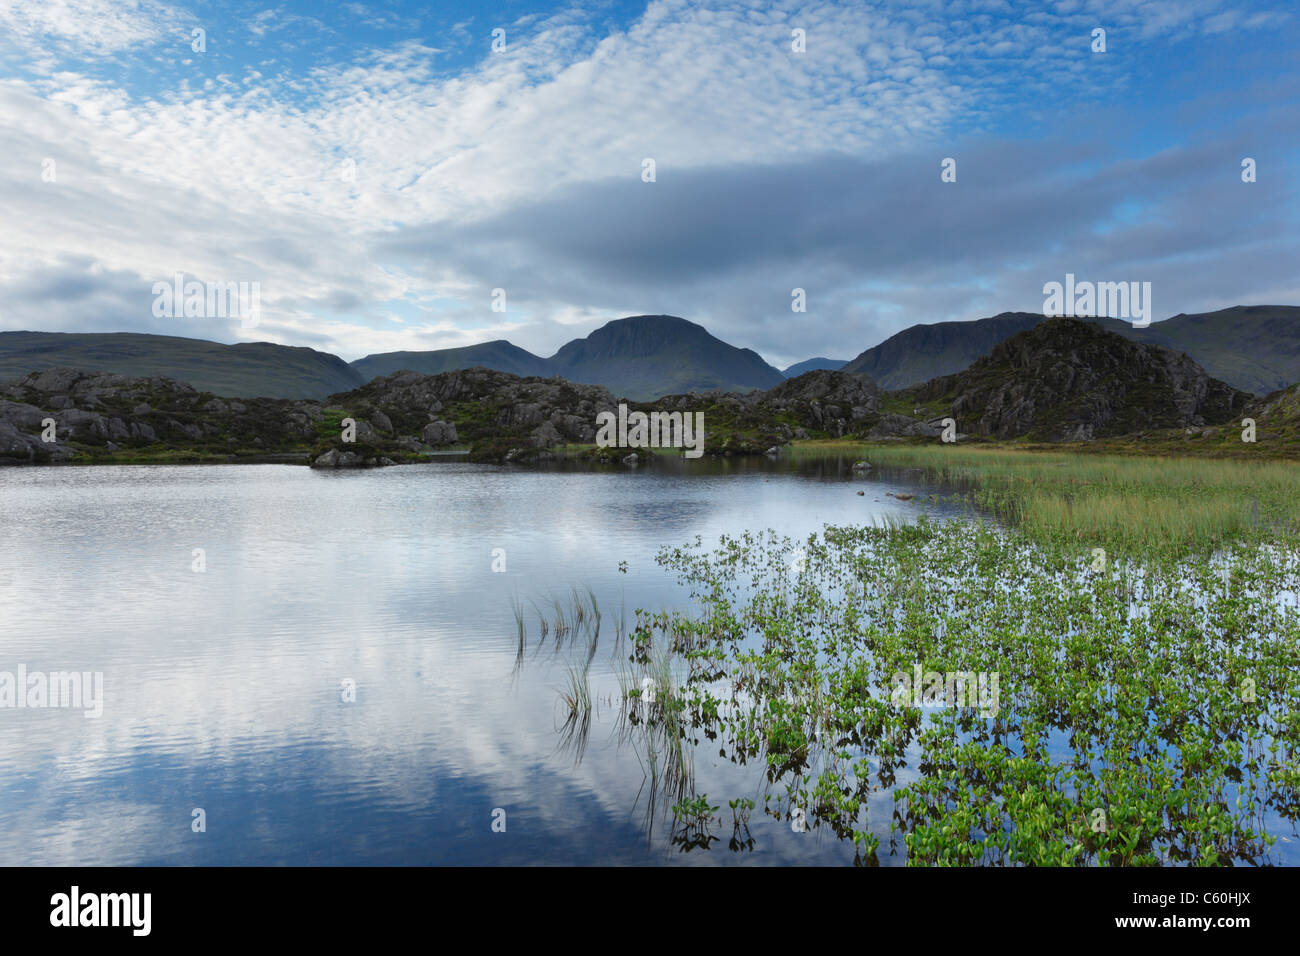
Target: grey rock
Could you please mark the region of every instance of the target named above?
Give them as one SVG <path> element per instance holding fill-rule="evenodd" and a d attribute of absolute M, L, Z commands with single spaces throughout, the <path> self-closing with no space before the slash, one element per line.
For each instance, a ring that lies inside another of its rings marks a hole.
<path fill-rule="evenodd" d="M 379 435 L 369 421 L 363 418 L 354 418 L 355 429 L 354 438 L 357 443 L 376 444 L 379 440 Z"/>
<path fill-rule="evenodd" d="M 202 439 L 202 431 L 197 425 L 180 422 L 170 418 L 167 422 L 169 433 L 182 435 L 196 441 Z"/>
<path fill-rule="evenodd" d="M 551 422 L 547 421 L 538 426 L 531 434 L 531 442 L 538 447 L 548 447 L 563 443 L 563 437 Z"/>
<path fill-rule="evenodd" d="M 102 424 L 103 416 L 95 412 L 91 412 L 81 409 L 67 409 L 61 411 L 55 416 L 57 424 L 58 434 L 62 437 L 83 437 L 88 434 L 106 435 L 105 429 Z"/>
<path fill-rule="evenodd" d="M 868 434 L 869 438 L 929 437 L 937 437 L 942 432 L 939 427 L 901 415 L 890 413 L 882 416 Z"/>
<path fill-rule="evenodd" d="M 428 445 L 436 447 L 456 443 L 459 438 L 454 424 L 439 420 L 426 425 L 422 433 L 422 438 Z"/>
<path fill-rule="evenodd" d="M 16 427 L 8 421 L 0 420 L 0 458 L 25 462 L 31 461 L 36 457 L 39 441 L 31 436 L 18 431 Z"/>
<path fill-rule="evenodd" d="M 537 426 L 546 418 L 539 402 L 517 404 L 504 409 L 499 417 L 499 424 L 506 427 L 515 428 Z"/>
<path fill-rule="evenodd" d="M 365 461 L 361 456 L 351 451 L 341 451 L 337 449 L 329 449 L 310 463 L 312 468 L 328 468 L 332 469 L 365 467 Z"/>
<path fill-rule="evenodd" d="M 0 401 L 0 421 L 5 421 L 24 431 L 34 431 L 39 430 L 44 419 L 52 416 L 33 405 L 7 401 Z"/>

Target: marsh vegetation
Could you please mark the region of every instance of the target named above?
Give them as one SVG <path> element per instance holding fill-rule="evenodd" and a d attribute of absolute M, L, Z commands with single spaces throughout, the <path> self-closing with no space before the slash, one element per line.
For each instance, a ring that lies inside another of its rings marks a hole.
<path fill-rule="evenodd" d="M 618 653 L 627 663 L 620 734 L 644 750 L 650 802 L 672 810 L 673 840 L 681 849 L 709 849 L 724 800 L 733 810 L 731 850 L 752 849 L 753 839 L 735 811 L 755 805 L 750 793 L 695 793 L 692 770 L 696 747 L 750 770 L 765 815 L 852 843 L 860 864 L 1057 865 L 1268 864 L 1291 856 L 1300 806 L 1300 553 L 1294 548 L 1297 478 L 1291 465 L 1134 460 L 901 447 L 870 452 L 879 466 L 920 468 L 987 511 L 984 518 L 828 527 L 802 541 L 756 532 L 662 550 L 658 559 L 691 595 L 690 610 L 640 612 Z M 994 708 L 940 694 L 919 702 L 894 693 L 900 673 L 995 674 Z"/>

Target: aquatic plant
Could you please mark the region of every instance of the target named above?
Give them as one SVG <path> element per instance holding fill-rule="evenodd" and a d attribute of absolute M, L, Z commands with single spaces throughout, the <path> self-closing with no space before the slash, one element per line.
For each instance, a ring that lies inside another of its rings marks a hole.
<path fill-rule="evenodd" d="M 677 660 L 708 653 L 708 670 L 689 670 L 679 697 L 685 734 L 707 732 L 736 764 L 759 759 L 782 819 L 799 807 L 810 828 L 824 827 L 856 845 L 861 862 L 876 862 L 882 838 L 910 863 L 1128 864 L 1266 862 L 1278 830 L 1293 829 L 1300 810 L 1300 685 L 1300 618 L 1291 595 L 1300 583 L 1300 559 L 1294 551 L 1233 545 L 1212 559 L 1099 562 L 1090 548 L 1030 543 L 1024 536 L 979 523 L 922 521 L 910 527 L 834 528 L 798 544 L 807 557 L 805 570 L 791 582 L 790 557 L 796 544 L 769 533 L 727 538 L 710 554 L 698 546 L 666 550 L 658 560 L 678 572 L 704 610 L 695 614 L 638 614 L 636 649 L 648 665 L 647 647 L 668 647 Z M 901 675 L 992 675 L 992 700 L 961 693 L 961 684 L 922 700 L 898 693 Z M 868 818 L 869 799 L 891 791 L 894 810 L 888 823 Z"/>

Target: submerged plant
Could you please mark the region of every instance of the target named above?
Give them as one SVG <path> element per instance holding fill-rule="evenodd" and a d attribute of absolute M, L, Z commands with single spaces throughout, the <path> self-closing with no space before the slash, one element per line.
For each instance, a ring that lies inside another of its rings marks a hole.
<path fill-rule="evenodd" d="M 696 848 L 707 849 L 719 838 L 708 831 L 714 822 L 713 814 L 720 808 L 710 804 L 705 793 L 692 798 L 679 800 L 671 809 L 675 821 L 671 840 L 684 853 Z"/>
<path fill-rule="evenodd" d="M 882 838 L 910 863 L 1127 864 L 1264 862 L 1280 828 L 1293 828 L 1300 811 L 1300 685 L 1300 620 L 1293 600 L 1300 555 L 1284 549 L 1228 548 L 1214 559 L 1096 562 L 1089 548 L 1030 543 L 1022 536 L 977 523 L 924 521 L 888 528 L 830 528 L 798 546 L 807 564 L 792 584 L 788 568 L 795 544 L 771 534 L 725 538 L 712 554 L 696 547 L 664 551 L 659 562 L 677 571 L 703 610 L 698 614 L 639 615 L 633 659 L 653 661 L 646 648 L 669 647 L 679 661 L 707 658 L 708 668 L 691 668 L 681 692 L 685 735 L 705 733 L 736 763 L 760 762 L 781 806 L 857 845 L 860 862 L 875 863 Z M 895 810 L 887 825 L 867 819 L 869 797 L 891 791 Z"/>

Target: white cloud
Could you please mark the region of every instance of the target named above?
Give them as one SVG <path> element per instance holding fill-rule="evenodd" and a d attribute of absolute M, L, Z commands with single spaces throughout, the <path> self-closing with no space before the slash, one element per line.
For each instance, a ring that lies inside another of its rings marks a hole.
<path fill-rule="evenodd" d="M 187 33 L 176 10 L 153 0 L 0 0 L 0 36 L 8 37 L 8 42 L 32 54 L 75 53 L 96 57 L 103 57 L 138 46 L 157 42 L 168 34 L 176 35 L 178 41 Z"/>
<path fill-rule="evenodd" d="M 452 77 L 434 73 L 438 50 L 412 39 L 296 74 L 255 71 L 175 84 L 172 94 L 134 95 L 83 69 L 0 83 L 0 200 L 12 214 L 0 241 L 0 323 L 7 328 L 159 329 L 148 313 L 151 282 L 180 270 L 203 279 L 261 281 L 263 318 L 257 337 L 329 349 L 348 357 L 384 350 L 454 346 L 505 334 L 540 352 L 553 351 L 555 327 L 590 328 L 640 297 L 593 278 L 601 296 L 556 298 L 511 288 L 512 313 L 492 314 L 480 276 L 450 261 L 394 262 L 382 252 L 385 238 L 421 229 L 454 231 L 575 188 L 622 177 L 638 184 L 644 157 L 656 159 L 659 189 L 692 170 L 803 162 L 831 153 L 878 161 L 942 139 L 956 124 L 987 121 L 1024 85 L 1074 84 L 1078 90 L 1117 80 L 1074 66 L 1073 34 L 1097 19 L 1096 3 L 1068 3 L 1036 22 L 973 15 L 999 5 L 969 3 L 970 17 L 938 4 L 926 10 L 825 3 L 721 4 L 708 8 L 677 0 L 655 0 L 629 29 L 602 37 L 591 34 L 580 11 L 507 24 L 507 52 L 488 54 L 485 22 L 482 62 Z M 29 51 L 75 48 L 93 57 L 156 41 L 181 22 L 176 13 L 146 0 L 124 4 L 70 0 L 40 7 L 0 0 L 0 20 Z M 1144 33 L 1183 29 L 1223 7 L 1203 0 L 1193 8 L 1136 1 L 1109 9 L 1114 25 Z M 42 302 L 16 295 L 35 276 L 65 271 Z M 229 341 L 239 334 L 233 324 L 166 330 Z M 790 29 L 807 30 L 807 53 L 790 51 Z M 103 285 L 99 294 L 67 295 L 79 279 Z M 57 183 L 39 177 L 45 158 L 57 163 Z M 260 29 L 284 18 L 269 9 L 252 23 Z M 406 324 L 392 322 L 395 300 L 405 301 Z M 663 301 L 692 304 L 664 289 Z"/>

